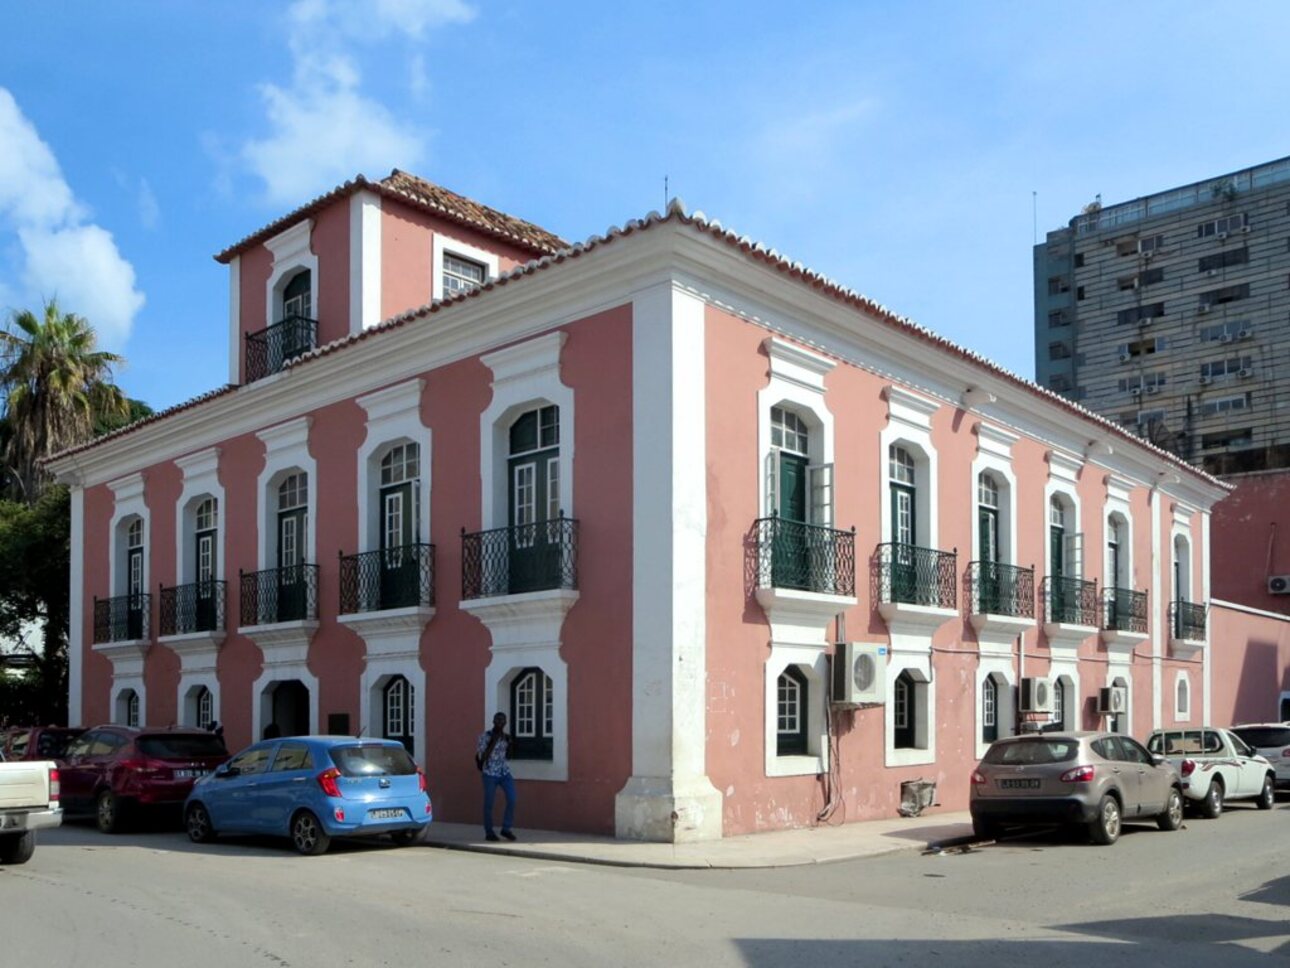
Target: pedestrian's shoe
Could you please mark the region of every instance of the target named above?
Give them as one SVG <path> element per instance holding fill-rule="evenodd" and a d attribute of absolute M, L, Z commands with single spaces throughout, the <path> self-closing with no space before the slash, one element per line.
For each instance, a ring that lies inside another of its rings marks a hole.
<path fill-rule="evenodd" d="M 492 832 L 486 832 L 486 840 L 490 842 L 498 842 L 499 838 L 496 833 Z"/>
<path fill-rule="evenodd" d="M 516 841 L 516 836 L 512 830 L 506 829 L 501 830 L 501 836 L 510 841 Z"/>

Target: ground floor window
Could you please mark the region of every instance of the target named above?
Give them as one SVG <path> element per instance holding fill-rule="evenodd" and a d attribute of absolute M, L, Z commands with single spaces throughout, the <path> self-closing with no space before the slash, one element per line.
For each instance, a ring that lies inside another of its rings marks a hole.
<path fill-rule="evenodd" d="M 552 679 L 541 668 L 531 667 L 520 671 L 511 684 L 511 728 L 515 743 L 510 755 L 515 759 L 549 760 L 553 758 L 554 712 L 554 693 Z"/>
<path fill-rule="evenodd" d="M 118 717 L 121 723 L 127 727 L 136 728 L 140 725 L 140 706 L 138 693 L 132 689 L 125 689 L 118 695 Z"/>
<path fill-rule="evenodd" d="M 893 748 L 898 749 L 928 749 L 929 713 L 927 701 L 927 679 L 921 672 L 911 669 L 903 669 L 894 682 L 892 698 L 893 706 Z"/>
<path fill-rule="evenodd" d="M 213 695 L 207 687 L 201 685 L 196 693 L 195 700 L 196 715 L 195 724 L 199 729 L 210 729 L 214 721 Z"/>
<path fill-rule="evenodd" d="M 991 743 L 998 739 L 998 688 L 993 676 L 987 676 L 982 684 L 981 720 L 982 724 L 982 742 Z"/>
<path fill-rule="evenodd" d="M 808 751 L 807 728 L 809 686 L 805 675 L 798 666 L 789 666 L 779 677 L 777 683 L 777 754 L 781 756 L 794 755 L 806 755 Z"/>
<path fill-rule="evenodd" d="M 410 753 L 413 749 L 414 719 L 414 688 L 404 676 L 393 676 L 383 689 L 384 727 L 384 738 L 400 741 Z"/>

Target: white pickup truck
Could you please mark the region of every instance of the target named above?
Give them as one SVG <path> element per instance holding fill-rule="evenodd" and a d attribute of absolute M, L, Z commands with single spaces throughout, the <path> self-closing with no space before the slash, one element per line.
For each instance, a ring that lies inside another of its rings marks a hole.
<path fill-rule="evenodd" d="M 30 761 L 4 762 L 0 756 L 0 864 L 22 864 L 31 858 L 35 848 L 38 828 L 57 827 L 62 821 L 58 767 L 53 761 Z"/>
<path fill-rule="evenodd" d="M 1275 773 L 1272 765 L 1230 730 L 1214 727 L 1162 730 L 1152 733 L 1147 742 L 1149 752 L 1165 756 L 1175 767 L 1183 781 L 1185 797 L 1207 818 L 1218 818 L 1226 800 L 1253 799 L 1259 809 L 1271 809 L 1275 804 Z"/>

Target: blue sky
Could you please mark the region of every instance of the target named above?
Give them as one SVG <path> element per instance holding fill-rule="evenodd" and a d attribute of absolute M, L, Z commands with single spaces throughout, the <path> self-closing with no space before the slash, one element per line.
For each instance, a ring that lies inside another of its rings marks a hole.
<path fill-rule="evenodd" d="M 1032 192 L 1037 192 L 1038 232 L 1061 226 L 1098 192 L 1107 204 L 1290 154 L 1290 78 L 1284 51 L 1290 8 L 1274 3 L 843 3 L 531 3 L 458 0 L 50 3 L 0 5 L 0 308 L 32 306 L 52 294 L 99 326 L 106 344 L 129 358 L 118 380 L 129 393 L 160 409 L 226 380 L 227 276 L 211 254 L 359 171 L 378 178 L 399 166 L 578 240 L 662 206 L 664 173 L 688 204 L 1027 376 L 1032 375 Z"/>

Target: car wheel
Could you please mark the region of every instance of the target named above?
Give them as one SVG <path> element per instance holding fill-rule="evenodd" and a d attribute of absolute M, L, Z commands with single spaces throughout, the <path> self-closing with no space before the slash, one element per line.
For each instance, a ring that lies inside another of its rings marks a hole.
<path fill-rule="evenodd" d="M 401 847 L 411 846 L 419 842 L 424 831 L 420 829 L 410 829 L 408 830 L 400 830 L 392 832 L 390 836 L 395 845 Z"/>
<path fill-rule="evenodd" d="M 1216 819 L 1223 813 L 1224 799 L 1224 788 L 1220 779 L 1213 779 L 1207 792 L 1200 804 L 1200 811 L 1202 816 L 1208 819 Z"/>
<path fill-rule="evenodd" d="M 111 790 L 103 790 L 96 799 L 95 816 L 96 825 L 99 831 L 106 834 L 119 833 L 123 828 L 123 803 Z"/>
<path fill-rule="evenodd" d="M 1158 816 L 1157 821 L 1159 828 L 1164 831 L 1177 831 L 1183 824 L 1183 799 L 1180 791 L 1175 787 L 1171 787 L 1164 812 Z"/>
<path fill-rule="evenodd" d="M 302 810 L 293 817 L 290 830 L 290 836 L 294 847 L 300 854 L 312 856 L 324 854 L 329 847 L 331 838 L 322 827 L 316 816 L 310 811 Z"/>
<path fill-rule="evenodd" d="M 190 805 L 187 811 L 185 820 L 186 830 L 191 841 L 195 843 L 208 843 L 215 839 L 215 833 L 209 813 L 202 803 L 198 802 Z"/>
<path fill-rule="evenodd" d="M 1265 775 L 1263 787 L 1257 800 L 1257 807 L 1262 810 L 1268 810 L 1273 808 L 1275 804 L 1275 781 L 1273 775 Z"/>
<path fill-rule="evenodd" d="M 8 836 L 0 838 L 0 863 L 8 865 L 24 864 L 33 856 L 36 843 L 36 831 L 32 830 L 21 834 Z"/>
<path fill-rule="evenodd" d="M 1100 845 L 1109 845 L 1114 844 L 1120 835 L 1122 815 L 1119 801 L 1113 796 L 1108 794 L 1103 796 L 1098 807 L 1097 816 L 1089 825 L 1089 835 L 1093 843 Z"/>
<path fill-rule="evenodd" d="M 978 840 L 996 840 L 999 836 L 1001 832 L 1001 828 L 997 822 L 981 818 L 974 817 L 972 820 L 974 835 Z"/>

